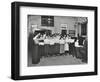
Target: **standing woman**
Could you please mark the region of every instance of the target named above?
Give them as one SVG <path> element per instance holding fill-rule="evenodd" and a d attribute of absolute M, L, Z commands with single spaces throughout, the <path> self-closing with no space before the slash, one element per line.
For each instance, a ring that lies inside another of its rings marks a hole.
<path fill-rule="evenodd" d="M 81 46 L 79 44 L 79 40 L 77 39 L 75 43 L 75 47 L 76 53 L 76 58 L 80 58 L 81 60 L 81 54 L 79 52 Z"/>
<path fill-rule="evenodd" d="M 65 53 L 64 48 L 65 40 L 64 42 L 64 38 L 65 37 L 61 36 L 59 41 L 60 45 L 60 55 L 64 54 Z"/>
<path fill-rule="evenodd" d="M 53 56 L 53 45 L 54 47 L 53 35 L 51 35 L 51 37 L 49 39 L 50 44 L 49 49 L 49 55 L 52 56 Z"/>
<path fill-rule="evenodd" d="M 28 53 L 31 54 L 32 54 L 33 45 L 35 44 L 33 40 L 34 34 L 32 33 L 30 33 L 28 39 Z"/>
<path fill-rule="evenodd" d="M 34 34 L 31 32 L 28 37 L 28 61 L 30 64 L 30 59 L 32 64 L 32 62 L 33 51 L 35 43 L 33 40 Z"/>
<path fill-rule="evenodd" d="M 54 42 L 53 49 L 53 56 L 56 56 L 56 35 L 54 33 L 53 42 Z"/>
<path fill-rule="evenodd" d="M 49 44 L 50 42 L 48 37 L 50 37 L 46 35 L 45 39 L 44 40 L 45 49 L 44 54 L 45 52 L 45 57 L 48 57 L 49 55 Z"/>
<path fill-rule="evenodd" d="M 51 50 L 52 51 L 52 55 L 55 56 L 55 49 L 54 51 L 55 47 L 55 37 L 53 33 L 52 39 L 52 43 L 51 41 L 52 45 Z"/>
<path fill-rule="evenodd" d="M 59 38 L 60 40 L 60 35 L 56 35 L 55 43 L 55 47 L 56 55 L 59 55 L 60 53 L 60 42 Z"/>
<path fill-rule="evenodd" d="M 40 35 L 41 34 L 37 34 L 36 36 L 32 38 L 32 48 L 31 46 L 32 50 L 31 48 L 32 54 L 32 64 L 38 64 L 40 61 L 40 56 L 38 52 L 38 38 Z"/>
<path fill-rule="evenodd" d="M 44 51 L 45 53 L 45 46 L 44 48 L 45 44 L 44 46 L 44 41 L 46 34 L 41 34 L 38 40 L 39 42 L 39 53 L 42 58 L 45 54 Z"/>
<path fill-rule="evenodd" d="M 69 51 L 69 43 L 68 45 L 69 40 L 67 34 L 65 37 L 65 56 Z"/>

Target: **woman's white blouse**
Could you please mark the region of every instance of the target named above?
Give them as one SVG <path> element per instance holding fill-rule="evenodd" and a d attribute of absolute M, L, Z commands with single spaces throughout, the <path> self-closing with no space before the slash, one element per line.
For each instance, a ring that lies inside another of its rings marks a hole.
<path fill-rule="evenodd" d="M 54 39 L 50 39 L 50 45 L 54 45 L 55 41 L 54 43 Z"/>
<path fill-rule="evenodd" d="M 65 44 L 65 40 L 62 39 L 60 40 L 59 41 L 60 44 Z"/>
<path fill-rule="evenodd" d="M 48 39 L 44 39 L 44 44 L 50 44 L 50 40 Z"/>
<path fill-rule="evenodd" d="M 44 43 L 42 42 L 37 43 L 40 45 L 44 45 Z"/>
<path fill-rule="evenodd" d="M 65 51 L 68 51 L 69 49 L 69 44 L 68 46 L 69 40 L 67 37 L 65 40 Z"/>
<path fill-rule="evenodd" d="M 59 38 L 55 38 L 54 41 L 56 43 L 60 43 L 60 42 Z"/>
<path fill-rule="evenodd" d="M 78 40 L 75 42 L 75 47 L 84 47 L 80 45 L 79 46 Z"/>
<path fill-rule="evenodd" d="M 71 43 L 75 42 L 74 41 L 74 39 L 69 39 L 68 41 Z"/>

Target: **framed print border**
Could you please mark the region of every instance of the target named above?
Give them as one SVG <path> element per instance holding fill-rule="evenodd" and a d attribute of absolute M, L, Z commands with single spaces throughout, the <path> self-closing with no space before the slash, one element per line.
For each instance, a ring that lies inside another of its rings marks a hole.
<path fill-rule="evenodd" d="M 84 6 L 72 5 L 68 5 L 54 4 L 38 3 L 21 2 L 20 2 L 12 2 L 11 7 L 11 78 L 15 80 L 19 80 L 32 79 L 50 78 L 66 77 L 81 76 L 96 75 L 97 75 L 97 66 L 98 68 L 97 61 L 98 61 L 97 58 L 97 49 L 98 51 L 97 47 L 98 43 L 97 38 L 98 34 L 97 36 L 97 29 L 98 31 L 97 27 L 98 23 L 97 18 L 98 14 L 97 14 L 98 12 L 97 7 L 91 6 Z M 94 72 L 87 72 L 71 73 L 67 73 L 53 74 L 37 75 L 21 76 L 20 75 L 20 8 L 21 6 L 32 7 L 39 7 L 50 8 L 65 9 L 70 9 L 85 10 L 93 10 L 94 12 L 94 16 L 95 14 L 94 19 L 94 55 L 95 53 L 94 60 Z"/>

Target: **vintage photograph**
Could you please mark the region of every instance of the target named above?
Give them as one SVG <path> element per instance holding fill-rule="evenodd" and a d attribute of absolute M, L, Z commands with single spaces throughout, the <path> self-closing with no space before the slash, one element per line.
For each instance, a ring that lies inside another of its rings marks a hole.
<path fill-rule="evenodd" d="M 28 43 L 28 54 L 27 52 L 28 60 L 28 67 L 35 66 L 46 66 L 63 65 L 70 65 L 87 64 L 88 62 L 88 35 L 87 31 L 88 25 L 88 17 L 82 17 L 64 16 L 40 15 L 34 15 L 30 14 L 28 15 L 27 16 L 27 30 L 28 39 L 27 37 Z"/>
<path fill-rule="evenodd" d="M 98 15 L 98 7 L 94 6 L 71 5 L 59 4 L 42 3 L 22 2 L 12 2 L 11 7 L 11 78 L 15 80 L 35 79 L 50 78 L 69 77 L 78 76 L 97 75 L 98 73 L 98 65 L 97 67 L 98 56 L 97 51 L 98 49 L 97 44 L 98 46 L 97 40 L 98 32 L 97 34 L 98 29 L 97 22 L 98 24 L 98 19 L 97 21 Z"/>

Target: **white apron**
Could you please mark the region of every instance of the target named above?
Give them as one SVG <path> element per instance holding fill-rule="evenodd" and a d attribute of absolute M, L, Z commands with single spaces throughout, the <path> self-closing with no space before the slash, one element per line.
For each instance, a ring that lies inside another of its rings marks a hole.
<path fill-rule="evenodd" d="M 68 38 L 66 38 L 65 41 L 65 51 L 69 51 L 69 46 L 68 42 L 69 42 Z"/>

